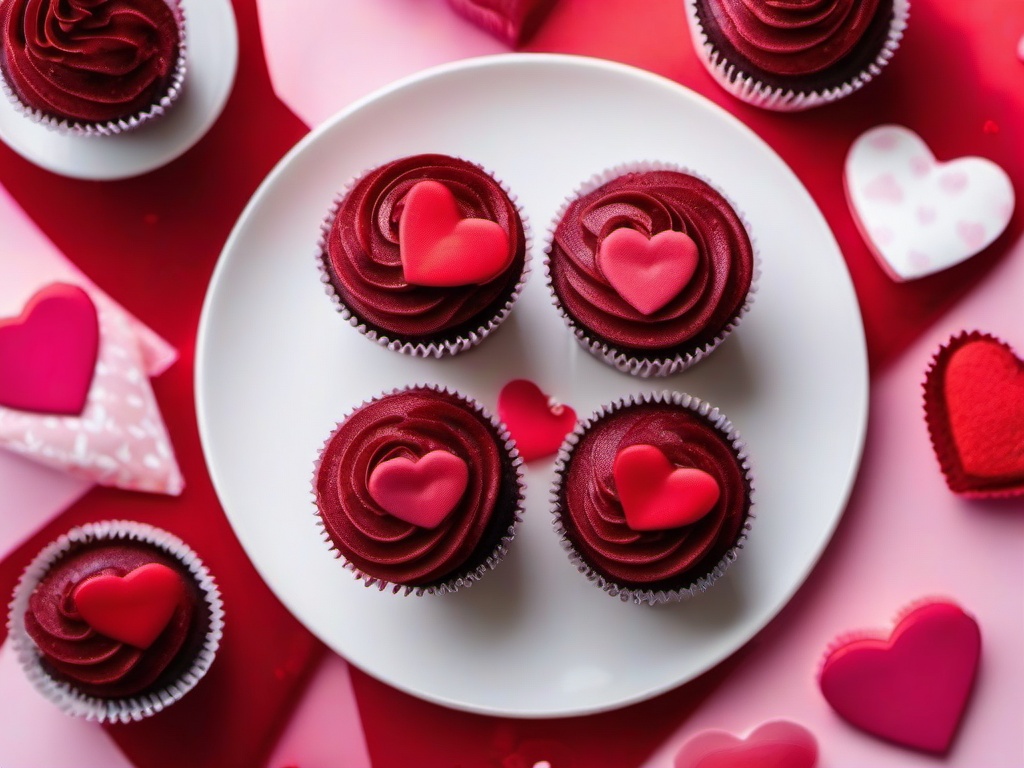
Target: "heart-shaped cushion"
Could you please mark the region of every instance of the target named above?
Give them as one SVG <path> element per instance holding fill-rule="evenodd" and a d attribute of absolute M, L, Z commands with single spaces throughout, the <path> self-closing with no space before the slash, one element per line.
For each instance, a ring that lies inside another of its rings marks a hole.
<path fill-rule="evenodd" d="M 642 531 L 664 530 L 688 525 L 698 521 L 714 507 L 720 495 L 720 488 L 716 479 L 705 471 L 691 467 L 677 467 L 671 463 L 662 451 L 655 446 L 640 444 L 627 447 L 618 452 L 613 463 L 613 476 L 618 497 L 623 509 L 627 525 L 633 530 Z"/>
<path fill-rule="evenodd" d="M 371 498 L 387 513 L 412 525 L 429 529 L 436 528 L 454 510 L 466 489 L 469 477 L 468 466 L 463 459 L 447 451 L 434 450 L 415 460 L 404 457 L 396 457 L 377 464 L 370 473 L 368 488 Z"/>
<path fill-rule="evenodd" d="M 510 45 L 517 46 L 526 41 L 538 28 L 547 14 L 554 5 L 557 0 L 449 0 L 451 7 L 468 19 L 496 37 Z"/>
<path fill-rule="evenodd" d="M 614 230 L 601 240 L 597 255 L 597 265 L 608 282 L 623 299 L 641 314 L 652 315 L 673 300 L 694 276 L 699 260 L 698 247 L 686 233 L 669 230 L 663 231 L 648 239 L 643 233 L 626 226 Z"/>
<path fill-rule="evenodd" d="M 818 748 L 814 736 L 804 727 L 790 721 L 778 720 L 761 724 L 743 740 L 725 731 L 711 730 L 702 732 L 691 738 L 681 747 L 674 760 L 674 768 L 812 768 L 817 764 Z"/>
<path fill-rule="evenodd" d="M 517 379 L 507 383 L 499 392 L 497 408 L 499 417 L 508 429 L 524 462 L 552 455 L 558 450 L 568 433 L 576 426 L 576 413 L 571 407 L 555 402 L 534 383 L 524 379 Z"/>
<path fill-rule="evenodd" d="M 857 727 L 876 736 L 923 751 L 943 753 L 948 750 L 967 703 L 976 673 L 981 649 L 980 631 L 976 621 L 954 603 L 933 601 L 919 605 L 904 616 L 888 639 L 859 638 L 840 643 L 828 653 L 820 674 L 820 688 L 827 701 L 838 714 Z"/>
<path fill-rule="evenodd" d="M 507 234 L 498 223 L 484 219 L 462 217 L 456 199 L 447 186 L 434 180 L 425 180 L 415 184 L 406 195 L 399 223 L 399 251 L 405 281 L 413 285 L 432 287 L 450 287 L 488 283 L 507 269 L 513 258 Z"/>

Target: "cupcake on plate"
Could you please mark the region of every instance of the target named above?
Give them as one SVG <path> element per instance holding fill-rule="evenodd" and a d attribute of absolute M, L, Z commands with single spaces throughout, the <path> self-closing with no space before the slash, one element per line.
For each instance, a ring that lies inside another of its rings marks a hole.
<path fill-rule="evenodd" d="M 13 103 L 29 117 L 53 129 L 87 135 L 110 135 L 134 129 L 165 112 L 179 96 L 185 74 L 185 19 L 178 0 L 5 0 L 0 6 L 0 83 Z"/>
<path fill-rule="evenodd" d="M 469 398 L 440 387 L 422 385 L 397 390 L 361 404 L 338 425 L 327 440 L 315 464 L 313 486 L 319 522 L 328 545 L 366 585 L 418 594 L 453 592 L 478 580 L 504 556 L 520 518 L 524 492 L 520 458 L 506 429 Z"/>
<path fill-rule="evenodd" d="M 829 103 L 851 94 L 878 75 L 897 50 L 909 17 L 909 0 L 807 0 L 785 3 L 767 3 L 760 0 L 685 0 L 690 29 L 698 55 L 718 83 L 735 96 L 758 107 L 782 111 L 794 111 Z"/>
<path fill-rule="evenodd" d="M 177 537 L 151 526 L 127 521 L 107 521 L 74 528 L 43 549 L 22 575 L 11 602 L 8 626 L 13 649 L 34 686 L 66 712 L 98 721 L 130 722 L 156 713 L 182 698 L 205 674 L 214 660 L 223 629 L 223 610 L 218 588 L 197 555 Z"/>
<path fill-rule="evenodd" d="M 546 269 L 555 304 L 579 342 L 593 354 L 622 371 L 641 376 L 662 376 L 681 371 L 710 354 L 731 332 L 749 307 L 754 292 L 757 269 L 754 246 L 744 222 L 729 200 L 706 180 L 673 165 L 639 164 L 610 170 L 586 182 L 558 213 L 547 249 Z"/>
<path fill-rule="evenodd" d="M 344 318 L 369 338 L 390 349 L 414 355 L 439 357 L 466 351 L 487 337 L 507 316 L 520 293 L 527 271 L 530 233 L 524 217 L 504 186 L 482 167 L 462 159 L 438 154 L 426 154 L 402 158 L 379 166 L 350 182 L 337 198 L 323 226 L 318 251 L 323 283 Z"/>
<path fill-rule="evenodd" d="M 669 392 L 632 397 L 600 409 L 569 436 L 559 453 L 552 493 L 555 526 L 576 568 L 603 590 L 625 601 L 651 604 L 682 600 L 710 588 L 737 556 L 751 523 L 752 485 L 750 467 L 743 443 L 727 418 L 719 410 L 691 395 Z"/>

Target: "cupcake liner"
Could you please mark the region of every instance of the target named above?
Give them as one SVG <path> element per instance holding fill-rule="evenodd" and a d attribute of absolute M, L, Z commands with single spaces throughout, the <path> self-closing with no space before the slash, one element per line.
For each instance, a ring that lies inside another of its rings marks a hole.
<path fill-rule="evenodd" d="M 797 90 L 769 85 L 741 71 L 716 49 L 709 39 L 699 19 L 695 0 L 685 0 L 685 7 L 692 39 L 699 58 L 719 85 L 736 97 L 757 107 L 777 111 L 798 111 L 833 102 L 845 97 L 858 90 L 878 75 L 897 50 L 907 25 L 910 9 L 910 0 L 893 0 L 893 16 L 886 41 L 871 64 L 849 81 L 841 85 L 822 90 Z"/>
<path fill-rule="evenodd" d="M 515 537 L 521 518 L 526 492 L 522 458 L 506 426 L 474 399 L 465 396 L 454 389 L 440 385 L 424 383 L 395 388 L 369 399 L 350 409 L 335 426 L 319 450 L 314 463 L 312 486 L 314 514 L 321 538 L 335 559 L 342 560 L 342 565 L 367 587 L 376 587 L 379 591 L 390 590 L 393 594 L 414 595 L 454 593 L 462 588 L 469 588 L 503 559 Z M 468 405 L 491 425 L 515 470 L 517 490 L 512 522 L 484 562 L 464 572 L 457 571 L 448 579 L 440 583 L 424 586 L 419 586 L 396 583 L 365 573 L 345 558 L 332 540 L 317 506 L 316 482 L 325 449 L 341 424 L 356 411 L 385 397 L 417 389 L 424 389 L 456 397 Z"/>
<path fill-rule="evenodd" d="M 555 467 L 555 478 L 550 491 L 554 527 L 559 537 L 561 545 L 578 571 L 601 589 L 625 602 L 654 605 L 683 601 L 708 590 L 737 558 L 746 540 L 754 519 L 754 492 L 752 472 L 745 445 L 730 421 L 717 407 L 686 393 L 664 391 L 659 393 L 635 394 L 601 407 L 586 420 L 579 423 L 574 431 L 568 435 L 557 456 Z M 560 496 L 563 478 L 576 445 L 587 431 L 597 422 L 624 408 L 651 403 L 671 404 L 686 408 L 698 414 L 723 434 L 730 444 L 742 469 L 749 492 L 749 505 L 747 515 L 736 542 L 707 574 L 700 576 L 687 586 L 672 590 L 622 586 L 601 574 L 588 563 L 572 543 L 563 523 Z"/>
<path fill-rule="evenodd" d="M 640 161 L 617 165 L 596 174 L 581 184 L 563 200 L 549 226 L 544 251 L 545 278 L 556 309 L 579 343 L 594 356 L 622 372 L 642 378 L 663 377 L 684 371 L 709 355 L 731 334 L 752 306 L 756 294 L 761 273 L 761 262 L 756 241 L 746 216 L 720 188 L 705 176 L 685 166 L 671 163 L 654 161 Z M 554 289 L 551 267 L 551 252 L 557 227 L 572 203 L 616 178 L 631 173 L 643 173 L 653 171 L 674 171 L 692 176 L 706 183 L 726 200 L 740 219 L 750 240 L 754 260 L 751 284 L 744 302 L 735 315 L 712 340 L 686 353 L 657 355 L 652 351 L 651 355 L 641 358 L 620 349 L 614 344 L 593 337 L 587 329 L 577 324 L 565 310 Z"/>
<path fill-rule="evenodd" d="M 532 233 L 530 222 L 522 206 L 504 181 L 498 179 L 494 173 L 480 164 L 456 157 L 477 167 L 495 181 L 515 207 L 523 227 L 525 256 L 522 272 L 508 299 L 495 315 L 473 331 L 440 341 L 427 342 L 404 339 L 395 334 L 369 327 L 358 315 L 348 308 L 331 283 L 326 260 L 327 240 L 340 206 L 348 194 L 363 177 L 374 169 L 367 169 L 349 179 L 343 187 L 335 196 L 327 214 L 321 225 L 315 256 L 321 282 L 326 293 L 343 319 L 367 338 L 381 346 L 393 351 L 418 357 L 440 358 L 459 354 L 476 346 L 505 321 L 522 292 L 531 269 Z"/>
<path fill-rule="evenodd" d="M 187 45 L 185 12 L 179 0 L 164 0 L 176 18 L 179 37 L 178 55 L 170 82 L 157 102 L 141 112 L 118 120 L 101 123 L 77 122 L 45 113 L 22 102 L 0 68 L 0 88 L 14 107 L 27 118 L 59 133 L 84 136 L 111 136 L 135 130 L 150 120 L 164 114 L 178 98 L 183 88 L 187 69 Z"/>
<path fill-rule="evenodd" d="M 180 699 L 193 688 L 206 673 L 214 659 L 221 640 L 224 626 L 224 612 L 220 593 L 213 578 L 196 553 L 175 535 L 149 525 L 126 520 L 115 520 L 88 524 L 71 530 L 44 548 L 24 571 L 16 587 L 9 608 L 8 629 L 11 644 L 17 658 L 34 687 L 66 713 L 101 722 L 132 722 L 156 714 Z M 172 683 L 159 690 L 123 699 L 104 699 L 79 693 L 71 684 L 51 677 L 41 664 L 39 652 L 26 631 L 24 618 L 31 594 L 53 564 L 70 551 L 86 542 L 120 539 L 150 544 L 172 555 L 188 568 L 203 594 L 210 620 L 204 643 L 191 667 Z"/>

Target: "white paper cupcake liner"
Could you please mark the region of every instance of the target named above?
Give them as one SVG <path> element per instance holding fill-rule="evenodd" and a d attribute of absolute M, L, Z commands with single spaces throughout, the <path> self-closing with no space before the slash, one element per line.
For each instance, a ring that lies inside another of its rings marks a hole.
<path fill-rule="evenodd" d="M 164 0 L 174 15 L 177 22 L 179 38 L 178 55 L 170 82 L 159 100 L 141 112 L 118 120 L 101 123 L 77 122 L 47 114 L 23 103 L 5 77 L 0 66 L 0 88 L 16 109 L 29 119 L 59 133 L 86 136 L 111 136 L 135 130 L 150 120 L 164 114 L 179 97 L 184 86 L 187 68 L 187 27 L 185 13 L 179 0 Z"/>
<path fill-rule="evenodd" d="M 761 264 L 757 243 L 746 216 L 720 188 L 705 176 L 687 167 L 671 163 L 655 161 L 641 161 L 617 165 L 596 174 L 578 186 L 560 205 L 548 228 L 544 251 L 544 264 L 545 278 L 555 307 L 579 343 L 594 356 L 622 372 L 643 378 L 668 376 L 685 370 L 708 356 L 730 335 L 750 309 L 754 301 L 761 272 Z M 580 325 L 567 313 L 555 291 L 551 271 L 551 252 L 557 227 L 571 205 L 575 200 L 628 173 L 644 173 L 654 171 L 674 171 L 692 176 L 707 184 L 725 199 L 739 218 L 747 233 L 753 253 L 753 270 L 751 284 L 744 302 L 735 315 L 713 339 L 689 352 L 678 354 L 651 354 L 642 358 L 621 349 L 614 344 L 596 338 L 585 328 Z"/>
<path fill-rule="evenodd" d="M 514 441 L 505 425 L 475 400 L 445 386 L 425 383 L 399 387 L 364 401 L 347 412 L 342 420 L 336 424 L 320 448 L 314 463 L 312 482 L 312 490 L 315 520 L 321 537 L 333 556 L 342 561 L 342 565 L 367 587 L 375 587 L 381 591 L 390 590 L 393 594 L 414 595 L 454 593 L 462 588 L 469 588 L 489 571 L 494 569 L 505 556 L 516 535 L 517 529 L 521 521 L 526 490 L 522 459 Z M 492 551 L 481 564 L 466 572 L 462 572 L 443 582 L 427 586 L 418 586 L 395 583 L 366 573 L 347 560 L 332 540 L 317 506 L 316 480 L 319 473 L 324 451 L 337 430 L 352 413 L 385 397 L 417 389 L 424 389 L 456 397 L 470 407 L 490 424 L 507 454 L 516 475 L 516 507 L 513 513 L 513 520 Z"/>
<path fill-rule="evenodd" d="M 315 254 L 317 267 L 326 293 L 343 319 L 368 339 L 389 350 L 418 357 L 440 358 L 459 354 L 476 346 L 505 321 L 521 294 L 531 270 L 532 234 L 530 222 L 518 199 L 504 182 L 498 179 L 493 172 L 479 164 L 459 157 L 454 157 L 480 169 L 495 181 L 515 207 L 523 227 L 524 239 L 524 262 L 521 274 L 508 299 L 495 315 L 473 331 L 444 340 L 428 342 L 404 340 L 384 330 L 378 330 L 369 326 L 351 310 L 346 305 L 331 283 L 327 265 L 327 240 L 340 206 L 348 194 L 363 177 L 374 169 L 368 169 L 350 179 L 336 195 L 322 224 Z"/>
<path fill-rule="evenodd" d="M 910 8 L 910 0 L 893 0 L 893 16 L 886 41 L 871 64 L 849 81 L 838 86 L 822 90 L 799 90 L 769 85 L 740 70 L 715 48 L 708 38 L 699 19 L 695 0 L 684 0 L 692 39 L 699 58 L 719 85 L 734 96 L 754 106 L 775 111 L 800 111 L 839 100 L 857 91 L 878 75 L 897 50 L 908 23 Z"/>
<path fill-rule="evenodd" d="M 88 524 L 71 530 L 44 548 L 28 566 L 18 582 L 10 605 L 8 623 L 9 636 L 14 652 L 29 679 L 37 689 L 66 713 L 101 722 L 135 722 L 157 713 L 179 700 L 199 682 L 212 664 L 221 640 L 224 626 L 224 612 L 220 592 L 213 578 L 196 553 L 175 535 L 152 526 L 132 521 L 116 520 Z M 190 572 L 203 595 L 209 618 L 209 626 L 202 647 L 190 667 L 173 682 L 156 691 L 122 699 L 103 699 L 78 692 L 71 683 L 55 679 L 44 669 L 39 652 L 26 631 L 24 619 L 31 596 L 40 581 L 54 564 L 71 551 L 92 541 L 137 541 L 157 547 L 179 560 Z"/>
<path fill-rule="evenodd" d="M 648 393 L 632 395 L 600 408 L 568 435 L 560 449 L 556 460 L 554 481 L 551 487 L 551 500 L 554 528 L 573 565 L 596 586 L 625 602 L 654 605 L 682 601 L 707 591 L 737 559 L 751 528 L 754 517 L 754 490 L 752 470 L 745 445 L 729 419 L 717 408 L 693 395 L 677 392 L 664 391 L 659 393 Z M 671 590 L 624 586 L 602 575 L 586 561 L 572 542 L 564 525 L 560 496 L 563 479 L 576 445 L 588 430 L 604 418 L 628 407 L 652 403 L 669 404 L 688 409 L 702 417 L 722 434 L 729 443 L 742 469 L 749 492 L 749 504 L 746 518 L 735 543 L 708 573 L 700 576 L 687 586 Z"/>

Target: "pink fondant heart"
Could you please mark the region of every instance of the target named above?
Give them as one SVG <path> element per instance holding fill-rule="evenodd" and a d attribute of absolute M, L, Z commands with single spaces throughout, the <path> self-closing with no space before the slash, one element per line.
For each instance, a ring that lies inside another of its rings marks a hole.
<path fill-rule="evenodd" d="M 617 228 L 602 240 L 597 255 L 597 264 L 604 276 L 619 295 L 641 314 L 650 315 L 658 311 L 676 297 L 692 278 L 699 262 L 698 248 L 692 239 L 684 233 L 668 230 L 659 233 L 649 239 L 641 232 L 628 228 Z"/>
<path fill-rule="evenodd" d="M 88 294 L 77 286 L 54 282 L 40 290 L 31 298 L 19 317 L 0 321 L 0 406 L 38 413 L 77 415 L 83 412 L 93 378 L 99 347 L 99 328 L 96 308 Z"/>
<path fill-rule="evenodd" d="M 876 736 L 920 750 L 944 754 L 948 750 L 968 700 L 978 665 L 981 639 L 977 623 L 957 606 L 946 602 L 929 602 L 914 609 L 901 619 L 889 639 L 864 638 L 847 641 L 829 653 L 820 673 L 820 687 L 827 701 L 838 714 L 857 727 Z"/>
<path fill-rule="evenodd" d="M 689 740 L 681 747 L 674 760 L 674 768 L 813 768 L 817 763 L 818 750 L 815 738 L 807 729 L 795 723 L 780 720 L 763 723 L 744 739 L 740 739 L 727 732 L 714 730 L 701 732 Z"/>
<path fill-rule="evenodd" d="M 692 524 L 706 515 L 718 501 L 720 488 L 715 478 L 702 470 L 690 467 L 676 468 L 656 446 L 639 444 L 618 451 L 613 464 L 613 475 L 618 496 L 624 512 L 627 524 L 631 529 L 639 531 L 663 530 Z"/>
<path fill-rule="evenodd" d="M 466 489 L 469 476 L 468 466 L 462 458 L 443 450 L 434 450 L 415 461 L 401 456 L 379 463 L 371 472 L 368 482 L 369 495 L 387 513 L 415 526 L 431 529 L 435 528 L 454 510 Z"/>
<path fill-rule="evenodd" d="M 575 427 L 576 413 L 571 407 L 555 402 L 534 383 L 521 378 L 507 383 L 499 392 L 497 409 L 499 417 L 509 430 L 524 461 L 528 461 L 552 455 L 558 450 L 567 434 Z"/>
<path fill-rule="evenodd" d="M 73 594 L 75 606 L 82 619 L 100 634 L 141 649 L 149 648 L 170 621 L 184 595 L 184 584 L 180 575 L 170 567 L 157 563 L 150 563 L 134 570 L 124 576 L 102 575 L 89 578 L 78 585 Z"/>
<path fill-rule="evenodd" d="M 518 45 L 524 42 L 536 31 L 556 0 L 449 0 L 450 5 L 459 13 L 492 34 L 510 45 Z"/>
<path fill-rule="evenodd" d="M 406 196 L 399 224 L 399 250 L 406 282 L 415 285 L 435 287 L 449 287 L 487 283 L 502 273 L 512 261 L 508 236 L 498 223 L 484 219 L 462 217 L 455 197 L 445 184 L 431 180 L 415 183 Z"/>

